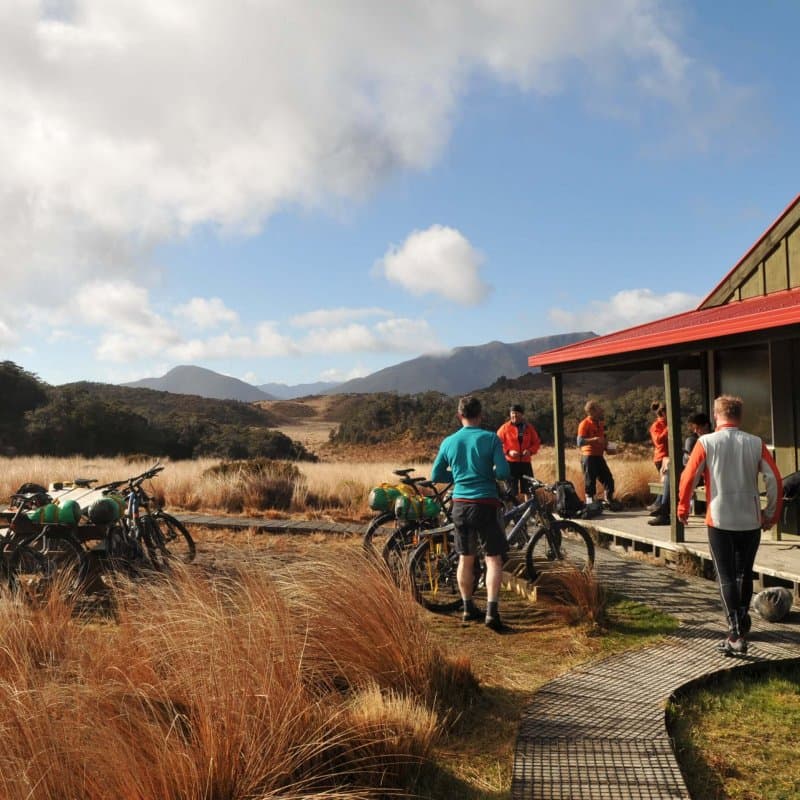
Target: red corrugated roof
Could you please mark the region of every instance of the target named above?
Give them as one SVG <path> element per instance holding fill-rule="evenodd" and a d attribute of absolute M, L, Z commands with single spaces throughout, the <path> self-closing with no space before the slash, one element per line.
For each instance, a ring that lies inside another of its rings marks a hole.
<path fill-rule="evenodd" d="M 631 352 L 636 352 L 673 345 L 684 344 L 730 335 L 770 329 L 800 323 L 800 287 L 706 309 L 698 309 L 574 344 L 530 356 L 527 363 L 532 367 L 541 367 Z"/>

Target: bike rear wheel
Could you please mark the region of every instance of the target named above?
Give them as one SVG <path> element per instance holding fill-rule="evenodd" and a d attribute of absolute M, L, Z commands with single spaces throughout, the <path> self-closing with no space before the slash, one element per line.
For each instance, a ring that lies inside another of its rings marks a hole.
<path fill-rule="evenodd" d="M 407 571 L 410 557 L 419 543 L 420 529 L 419 525 L 415 523 L 408 523 L 398 526 L 384 544 L 382 553 L 382 557 L 393 577 L 398 582 L 405 571 Z"/>
<path fill-rule="evenodd" d="M 39 596 L 48 584 L 48 567 L 46 559 L 38 552 L 26 544 L 17 544 L 11 553 L 4 553 L 4 557 L 7 558 L 6 566 L 7 574 L 7 587 L 12 594 L 30 597 Z"/>
<path fill-rule="evenodd" d="M 380 557 L 388 541 L 398 529 L 398 521 L 393 512 L 385 512 L 371 519 L 365 530 L 362 541 L 363 547 L 366 554 L 376 558 Z"/>
<path fill-rule="evenodd" d="M 87 560 L 86 551 L 79 541 L 69 532 L 53 526 L 45 529 L 38 533 L 24 538 L 12 555 L 11 561 L 12 565 L 23 558 L 23 546 L 32 549 L 42 558 L 46 566 L 46 575 L 49 582 L 58 585 L 60 589 L 70 595 L 76 595 L 81 592 L 87 571 Z"/>
<path fill-rule="evenodd" d="M 534 581 L 545 575 L 555 575 L 570 572 L 586 572 L 593 567 L 595 556 L 594 542 L 586 529 L 571 520 L 553 520 L 548 527 L 541 526 L 533 536 L 527 546 L 525 556 L 526 569 L 528 580 Z"/>

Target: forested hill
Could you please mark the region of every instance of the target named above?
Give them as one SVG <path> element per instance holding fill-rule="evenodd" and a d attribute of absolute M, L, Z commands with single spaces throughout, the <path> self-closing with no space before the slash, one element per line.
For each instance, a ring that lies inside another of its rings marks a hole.
<path fill-rule="evenodd" d="M 340 425 L 331 438 L 335 444 L 375 444 L 404 439 L 426 444 L 432 456 L 443 437 L 457 429 L 459 424 L 455 416 L 456 398 L 436 392 L 428 392 L 415 395 L 380 393 L 368 395 L 349 395 L 343 398 L 337 411 Z M 659 373 L 628 373 L 615 376 L 598 374 L 570 377 L 570 385 L 564 389 L 565 431 L 574 433 L 584 415 L 584 405 L 588 396 L 601 399 L 604 405 L 607 432 L 610 439 L 628 443 L 649 443 L 648 429 L 652 421 L 651 402 L 663 395 Z M 483 427 L 495 431 L 507 418 L 511 403 L 523 403 L 527 418 L 536 428 L 544 444 L 553 444 L 553 412 L 549 376 L 525 375 L 513 380 L 502 378 L 489 387 L 473 393 L 482 400 L 483 408 Z M 688 385 L 680 389 L 682 417 L 702 409 L 700 395 L 694 387 Z"/>
<path fill-rule="evenodd" d="M 5 399 L 0 408 L 0 452 L 54 455 L 114 455 L 125 453 L 186 458 L 207 455 L 237 458 L 260 456 L 278 458 L 304 459 L 313 457 L 303 446 L 272 428 L 276 421 L 269 412 L 250 404 L 96 383 L 81 382 L 56 387 L 50 386 L 12 362 L 0 363 L 0 395 Z"/>

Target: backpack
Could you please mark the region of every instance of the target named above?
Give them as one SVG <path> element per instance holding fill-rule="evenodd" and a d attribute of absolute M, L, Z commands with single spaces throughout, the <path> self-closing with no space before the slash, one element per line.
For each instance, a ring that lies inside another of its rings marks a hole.
<path fill-rule="evenodd" d="M 585 505 L 583 510 L 578 513 L 577 516 L 582 519 L 592 519 L 602 515 L 603 511 L 603 504 L 598 501 L 594 501 Z"/>
<path fill-rule="evenodd" d="M 567 518 L 578 516 L 584 511 L 585 505 L 580 499 L 573 484 L 569 481 L 559 481 L 555 486 L 555 494 L 556 496 L 555 509 L 559 516 Z"/>

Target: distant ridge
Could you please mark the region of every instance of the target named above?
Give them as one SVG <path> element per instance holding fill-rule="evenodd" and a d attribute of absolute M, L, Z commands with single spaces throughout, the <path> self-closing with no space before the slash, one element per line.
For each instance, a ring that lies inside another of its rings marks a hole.
<path fill-rule="evenodd" d="M 285 400 L 328 393 L 340 384 L 340 382 L 334 382 L 320 381 L 318 382 L 289 385 L 281 383 L 268 383 L 260 385 L 257 388 L 264 392 L 269 394 L 276 398 Z"/>
<path fill-rule="evenodd" d="M 528 366 L 528 357 L 533 354 L 563 346 L 597 336 L 592 332 L 575 332 L 536 338 L 513 343 L 494 341 L 483 345 L 460 347 L 441 355 L 424 355 L 378 371 L 367 376 L 342 383 L 327 392 L 331 394 L 352 393 L 396 392 L 400 394 L 413 394 L 433 390 L 449 395 L 462 394 L 491 385 L 501 377 L 516 378 L 526 373 L 539 371 Z"/>
<path fill-rule="evenodd" d="M 133 388 L 145 388 L 174 393 L 196 395 L 207 398 L 225 400 L 236 400 L 247 403 L 262 400 L 272 400 L 276 398 L 258 388 L 238 379 L 220 374 L 204 368 L 190 365 L 181 365 L 170 370 L 160 378 L 148 378 L 122 385 Z"/>

